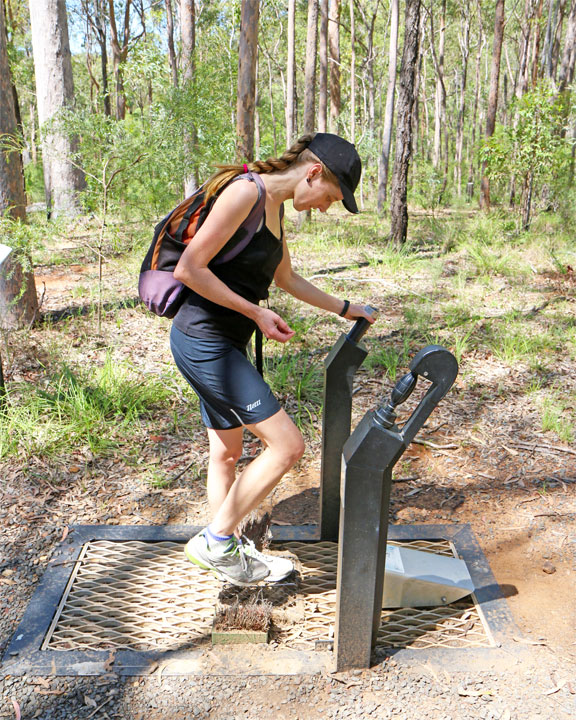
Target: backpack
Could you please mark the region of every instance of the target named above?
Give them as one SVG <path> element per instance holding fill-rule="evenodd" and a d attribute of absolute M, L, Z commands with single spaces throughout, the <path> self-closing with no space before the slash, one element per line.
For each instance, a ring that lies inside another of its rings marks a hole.
<path fill-rule="evenodd" d="M 183 302 L 188 289 L 185 285 L 174 278 L 173 272 L 185 248 L 206 219 L 217 197 L 213 195 L 207 202 L 201 187 L 198 191 L 177 206 L 156 225 L 152 241 L 141 267 L 138 286 L 139 296 L 148 309 L 162 317 L 173 318 Z M 213 260 L 214 264 L 221 264 L 232 260 L 248 245 L 263 219 L 266 199 L 264 184 L 259 174 L 248 171 L 235 177 L 231 182 L 241 179 L 247 179 L 256 183 L 258 190 L 258 198 L 251 211 L 233 236 Z M 177 222 L 177 229 L 170 233 L 169 229 L 174 228 Z"/>

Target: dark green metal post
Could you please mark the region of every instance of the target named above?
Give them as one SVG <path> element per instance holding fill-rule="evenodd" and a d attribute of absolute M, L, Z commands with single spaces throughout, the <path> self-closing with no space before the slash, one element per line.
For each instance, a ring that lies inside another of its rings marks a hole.
<path fill-rule="evenodd" d="M 340 510 L 335 641 L 336 670 L 369 667 L 380 623 L 384 580 L 392 469 L 436 406 L 454 382 L 459 368 L 453 355 L 440 346 L 429 346 L 417 353 L 410 366 L 411 372 L 401 378 L 392 392 L 390 399 L 377 410 L 367 413 L 344 445 L 342 457 L 342 501 Z M 432 385 L 401 431 L 395 424 L 395 407 L 407 399 L 415 386 L 418 376 L 426 378 Z"/>

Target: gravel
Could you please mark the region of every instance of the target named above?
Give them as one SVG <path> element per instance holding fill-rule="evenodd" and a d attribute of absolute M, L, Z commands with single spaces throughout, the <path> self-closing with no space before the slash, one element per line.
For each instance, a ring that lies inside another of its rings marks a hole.
<path fill-rule="evenodd" d="M 13 718 L 49 720 L 79 720 L 93 718 L 121 718 L 125 720 L 172 720 L 196 718 L 215 720 L 295 720 L 329 718 L 416 720 L 561 720 L 576 717 L 576 688 L 568 682 L 562 685 L 560 673 L 564 679 L 570 677 L 569 668 L 543 648 L 538 648 L 530 659 L 496 671 L 452 672 L 424 661 L 419 666 L 405 666 L 390 659 L 366 671 L 331 675 L 246 677 L 230 676 L 125 678 L 121 677 L 5 677 L 0 680 L 1 701 L 0 718 Z M 560 689 L 550 695 L 545 693 L 561 685 Z"/>

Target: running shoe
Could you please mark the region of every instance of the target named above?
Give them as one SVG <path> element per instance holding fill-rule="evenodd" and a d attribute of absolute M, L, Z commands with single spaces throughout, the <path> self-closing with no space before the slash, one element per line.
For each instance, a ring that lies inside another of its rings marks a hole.
<path fill-rule="evenodd" d="M 294 566 L 291 560 L 287 558 L 274 555 L 267 555 L 257 550 L 254 542 L 244 536 L 240 542 L 244 550 L 244 554 L 250 558 L 263 564 L 269 569 L 269 575 L 265 578 L 265 582 L 277 582 L 284 579 L 293 572 Z"/>
<path fill-rule="evenodd" d="M 243 547 L 234 536 L 227 540 L 209 542 L 204 529 L 186 544 L 184 551 L 190 561 L 200 567 L 211 571 L 219 578 L 238 586 L 245 587 L 256 584 L 269 576 L 270 572 L 267 566 L 257 558 L 249 557 L 244 551 Z"/>

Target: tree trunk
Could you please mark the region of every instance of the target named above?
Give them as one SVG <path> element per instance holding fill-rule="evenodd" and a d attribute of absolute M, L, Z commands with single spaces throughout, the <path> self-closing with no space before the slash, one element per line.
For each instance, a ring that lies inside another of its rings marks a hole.
<path fill-rule="evenodd" d="M 308 14 L 305 71 L 305 88 L 304 105 L 303 128 L 304 133 L 310 133 L 314 131 L 315 127 L 315 99 L 316 77 L 317 32 L 318 8 L 318 0 L 308 0 Z"/>
<path fill-rule="evenodd" d="M 108 0 L 110 29 L 111 33 L 111 44 L 113 59 L 113 65 L 116 84 L 116 119 L 125 119 L 126 101 L 123 80 L 123 65 L 126 60 L 129 48 L 130 32 L 130 13 L 132 0 L 125 0 L 124 13 L 124 22 L 121 40 L 117 28 L 114 5 L 114 0 Z"/>
<path fill-rule="evenodd" d="M 32 322 L 38 309 L 36 292 L 33 273 L 24 271 L 13 251 L 6 245 L 0 244 L 0 328 L 7 329 L 22 327 Z M 20 152 L 16 148 L 12 151 L 5 149 L 0 149 L 0 214 L 6 213 L 14 219 L 24 221 L 26 217 L 26 202 Z M 15 137 L 17 126 L 12 87 L 12 83 L 6 43 L 6 28 L 4 12 L 4 4 L 0 1 L 0 135 L 4 140 Z"/>
<path fill-rule="evenodd" d="M 329 47 L 330 75 L 330 131 L 334 133 L 338 133 L 340 125 L 341 99 L 340 78 L 340 46 L 339 33 L 340 11 L 340 0 L 330 0 L 329 23 L 328 29 Z"/>
<path fill-rule="evenodd" d="M 412 115 L 415 97 L 414 91 L 418 59 L 420 20 L 420 0 L 407 0 L 405 14 L 405 32 L 399 84 L 395 160 L 393 172 L 391 194 L 391 239 L 397 244 L 405 243 L 407 235 L 408 222 L 407 201 L 407 184 L 412 148 Z"/>
<path fill-rule="evenodd" d="M 318 120 L 317 127 L 319 132 L 327 132 L 328 100 L 328 7 L 329 3 L 328 0 L 320 0 L 320 22 L 319 45 L 319 82 L 318 105 Z"/>
<path fill-rule="evenodd" d="M 192 95 L 195 79 L 195 0 L 180 0 L 181 70 L 182 88 Z M 196 136 L 196 129 L 193 121 L 189 123 L 190 130 L 185 133 L 184 140 L 184 150 L 189 171 L 187 176 L 184 180 L 184 191 L 185 197 L 191 196 L 198 187 L 198 172 L 195 160 Z"/>
<path fill-rule="evenodd" d="M 559 72 L 558 83 L 558 92 L 562 92 L 571 84 L 574 77 L 574 71 L 576 55 L 576 0 L 572 0 L 572 4 L 568 20 L 561 63 Z"/>
<path fill-rule="evenodd" d="M 463 10 L 463 19 L 462 35 L 460 38 L 460 45 L 462 66 L 461 71 L 460 80 L 458 112 L 456 134 L 456 152 L 454 173 L 454 177 L 458 196 L 460 197 L 462 193 L 462 169 L 463 153 L 464 125 L 467 77 L 470 39 L 470 9 L 468 3 Z"/>
<path fill-rule="evenodd" d="M 356 54 L 355 50 L 356 38 L 354 4 L 354 0 L 350 0 L 349 11 L 350 9 L 350 33 L 351 55 L 350 78 L 350 141 L 355 144 L 356 126 Z"/>
<path fill-rule="evenodd" d="M 172 0 L 166 0 L 167 30 L 167 40 L 169 55 L 169 60 L 171 71 L 173 87 L 178 87 L 178 72 L 174 42 L 174 24 L 173 15 Z"/>
<path fill-rule="evenodd" d="M 30 0 L 30 12 L 39 122 L 41 126 L 52 119 L 57 113 L 73 103 L 74 97 L 71 57 L 69 45 L 65 0 Z M 48 214 L 58 215 L 63 213 L 74 214 L 79 211 L 78 193 L 84 186 L 83 176 L 70 162 L 77 144 L 54 127 L 44 133 L 42 142 L 45 188 Z"/>
<path fill-rule="evenodd" d="M 256 85 L 256 67 L 258 44 L 259 0 L 242 0 L 239 48 L 238 83 L 237 114 L 237 159 L 252 161 L 254 157 L 254 120 Z"/>
<path fill-rule="evenodd" d="M 393 123 L 397 65 L 397 49 L 399 18 L 399 0 L 391 0 L 390 7 L 391 11 L 388 72 L 388 82 L 383 133 L 383 139 L 380 169 L 380 175 L 378 191 L 378 212 L 383 213 L 387 197 L 387 188 L 391 142 Z"/>
<path fill-rule="evenodd" d="M 304 112 L 303 121 L 303 132 L 306 134 L 314 132 L 315 126 L 315 97 L 316 75 L 317 34 L 318 6 L 318 0 L 308 0 L 307 40 L 306 45 L 305 80 Z M 304 210 L 299 213 L 298 222 L 298 226 L 300 227 L 311 218 L 311 210 Z"/>
<path fill-rule="evenodd" d="M 471 203 L 474 193 L 474 186 L 475 170 L 474 151 L 476 143 L 476 134 L 478 118 L 479 97 L 480 93 L 481 71 L 481 63 L 483 51 L 485 43 L 484 31 L 482 21 L 480 3 L 477 4 L 479 29 L 478 46 L 476 57 L 475 72 L 474 102 L 473 107 L 470 138 L 467 151 L 469 168 L 466 190 L 467 199 Z"/>
<path fill-rule="evenodd" d="M 432 165 L 436 169 L 440 166 L 441 156 L 442 130 L 445 129 L 445 118 L 446 96 L 444 81 L 444 59 L 445 39 L 446 17 L 446 0 L 442 0 L 442 8 L 438 55 L 436 56 L 434 44 L 435 39 L 434 36 L 433 13 L 430 14 L 431 28 L 431 36 L 430 40 L 436 74 L 435 97 L 434 147 Z"/>
<path fill-rule="evenodd" d="M 505 18 L 504 7 L 504 0 L 496 0 L 493 48 L 488 104 L 486 118 L 486 138 L 490 138 L 494 133 L 498 103 L 498 92 L 501 54 L 504 30 L 504 22 Z M 482 168 L 482 174 L 480 200 L 480 206 L 487 211 L 490 207 L 490 189 L 489 180 L 486 174 L 486 162 L 484 162 Z"/>
<path fill-rule="evenodd" d="M 6 42 L 6 29 L 3 2 L 0 2 L 0 137 L 6 146 L 11 139 L 14 145 L 12 150 L 8 149 L 0 149 L 0 216 L 7 211 L 13 219 L 26 220 L 26 202 L 21 157 L 16 139 L 17 133 L 17 121 L 15 111 L 12 82 Z"/>
<path fill-rule="evenodd" d="M 286 102 L 286 147 L 290 147 L 294 141 L 296 133 L 295 110 L 295 8 L 296 0 L 289 0 L 288 7 L 288 36 L 287 59 Z"/>

